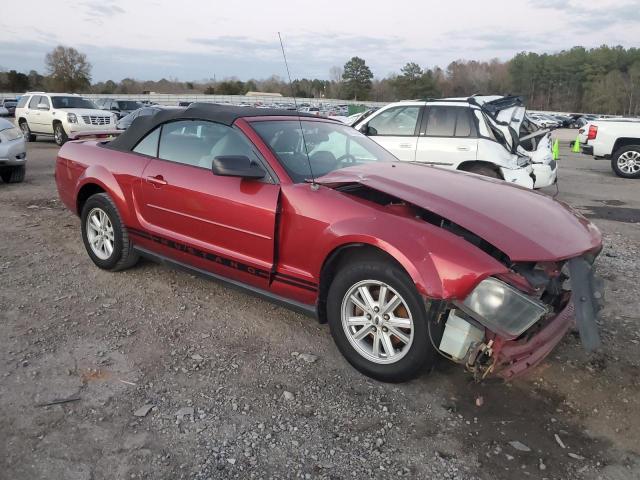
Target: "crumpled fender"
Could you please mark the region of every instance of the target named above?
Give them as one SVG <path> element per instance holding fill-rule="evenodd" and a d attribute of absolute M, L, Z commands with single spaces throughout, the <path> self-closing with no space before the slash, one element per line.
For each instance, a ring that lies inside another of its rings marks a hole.
<path fill-rule="evenodd" d="M 351 244 L 367 244 L 378 248 L 390 254 L 407 272 L 422 295 L 435 299 L 464 299 L 480 281 L 488 276 L 508 272 L 507 268 L 495 259 L 462 238 L 436 226 L 412 218 L 390 215 L 383 218 L 362 218 L 350 219 L 336 223 L 327 228 L 324 234 L 330 237 L 330 241 L 321 243 L 327 246 L 326 250 L 318 253 L 325 259 L 338 248 Z"/>

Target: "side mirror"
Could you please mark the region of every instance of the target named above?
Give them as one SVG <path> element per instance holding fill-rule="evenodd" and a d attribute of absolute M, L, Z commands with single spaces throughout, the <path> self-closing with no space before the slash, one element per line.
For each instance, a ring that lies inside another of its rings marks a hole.
<path fill-rule="evenodd" d="M 40 110 L 49 110 L 49 106 L 48 105 L 43 103 L 39 103 L 37 106 L 37 109 Z"/>
<path fill-rule="evenodd" d="M 246 156 L 242 155 L 226 155 L 215 157 L 212 162 L 212 170 L 213 174 L 221 176 L 227 176 L 238 177 L 248 179 L 260 179 L 265 177 L 266 173 L 264 169 L 257 163 L 253 161 Z"/>
<path fill-rule="evenodd" d="M 367 124 L 365 124 L 360 127 L 359 131 L 365 135 L 369 136 L 373 136 L 377 135 L 377 132 L 375 128 L 371 127 Z"/>

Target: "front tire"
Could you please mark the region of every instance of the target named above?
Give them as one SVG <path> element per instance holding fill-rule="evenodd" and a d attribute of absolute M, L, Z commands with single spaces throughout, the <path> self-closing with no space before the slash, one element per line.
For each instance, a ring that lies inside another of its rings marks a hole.
<path fill-rule="evenodd" d="M 22 120 L 19 124 L 21 130 L 23 134 L 23 136 L 27 142 L 32 142 L 36 141 L 36 135 L 32 134 L 29 126 L 26 120 Z"/>
<path fill-rule="evenodd" d="M 55 143 L 59 146 L 61 146 L 65 144 L 68 139 L 68 137 L 61 123 L 58 123 L 54 124 L 54 137 Z"/>
<path fill-rule="evenodd" d="M 344 264 L 334 278 L 329 290 L 327 301 L 328 321 L 333 338 L 341 353 L 352 366 L 365 375 L 384 382 L 402 382 L 414 378 L 427 367 L 434 365 L 436 353 L 429 340 L 427 328 L 428 319 L 425 304 L 411 279 L 401 268 L 390 261 L 374 258 Z"/>
<path fill-rule="evenodd" d="M 132 266 L 138 261 L 138 256 L 134 249 L 126 228 L 112 199 L 105 193 L 100 193 L 92 196 L 88 199 L 82 209 L 81 222 L 82 237 L 87 252 L 92 260 L 99 268 L 111 271 L 123 270 Z"/>
<path fill-rule="evenodd" d="M 612 157 L 611 163 L 612 169 L 617 176 L 631 179 L 640 178 L 640 145 L 628 145 L 617 150 Z"/>
<path fill-rule="evenodd" d="M 8 167 L 0 172 L 0 178 L 6 183 L 19 183 L 23 181 L 25 177 L 26 171 L 25 165 L 19 165 L 21 166 Z"/>

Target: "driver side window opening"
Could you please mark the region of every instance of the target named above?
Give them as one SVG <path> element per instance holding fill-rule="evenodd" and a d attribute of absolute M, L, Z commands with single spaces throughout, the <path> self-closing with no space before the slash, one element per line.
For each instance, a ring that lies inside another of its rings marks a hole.
<path fill-rule="evenodd" d="M 163 124 L 150 133 L 133 148 L 134 152 L 182 164 L 211 170 L 214 157 L 231 155 L 243 156 L 262 164 L 252 145 L 239 130 L 214 122 L 195 120 L 182 120 Z"/>

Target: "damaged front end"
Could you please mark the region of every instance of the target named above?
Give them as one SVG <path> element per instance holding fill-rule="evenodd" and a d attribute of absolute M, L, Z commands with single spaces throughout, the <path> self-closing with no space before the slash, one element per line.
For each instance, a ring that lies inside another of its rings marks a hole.
<path fill-rule="evenodd" d="M 600 342 L 597 327 L 597 316 L 604 299 L 603 282 L 595 275 L 593 264 L 597 253 L 554 263 L 548 262 L 537 264 L 526 263 L 514 265 L 510 273 L 494 277 L 485 278 L 463 301 L 442 302 L 434 319 L 442 333 L 438 347 L 441 352 L 453 361 L 463 364 L 478 380 L 494 374 L 508 380 L 523 374 L 540 363 L 553 349 L 572 326 L 577 325 L 583 345 L 589 352 L 599 348 Z"/>

